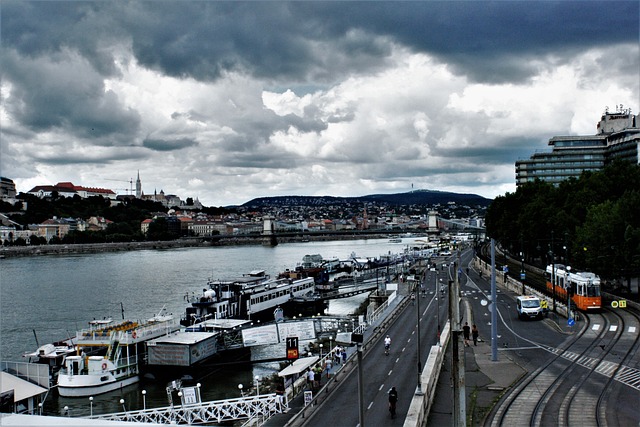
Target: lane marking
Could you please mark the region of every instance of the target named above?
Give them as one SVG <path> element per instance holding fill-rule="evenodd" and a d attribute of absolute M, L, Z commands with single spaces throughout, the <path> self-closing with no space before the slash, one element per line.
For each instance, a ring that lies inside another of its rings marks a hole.
<path fill-rule="evenodd" d="M 628 328 L 628 332 L 633 333 L 637 332 L 636 331 L 636 327 L 635 326 L 631 326 Z"/>
<path fill-rule="evenodd" d="M 398 363 L 399 362 L 399 358 L 397 358 L 395 363 Z"/>
<path fill-rule="evenodd" d="M 373 401 L 371 402 L 370 403 L 367 408 L 368 411 L 372 406 L 373 404 Z"/>
<path fill-rule="evenodd" d="M 380 392 L 384 387 L 384 383 L 380 385 L 379 390 Z"/>
<path fill-rule="evenodd" d="M 594 324 L 592 328 L 592 330 L 597 331 L 599 330 L 601 325 L 599 324 Z"/>
<path fill-rule="evenodd" d="M 388 374 L 388 376 L 391 376 L 393 371 L 394 370 L 390 370 Z"/>
<path fill-rule="evenodd" d="M 610 332 L 615 332 L 617 330 L 618 326 L 616 325 L 611 325 L 609 329 Z"/>

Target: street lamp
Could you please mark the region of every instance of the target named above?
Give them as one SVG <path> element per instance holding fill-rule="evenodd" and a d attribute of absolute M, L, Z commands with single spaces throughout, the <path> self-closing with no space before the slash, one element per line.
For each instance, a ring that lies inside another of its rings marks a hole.
<path fill-rule="evenodd" d="M 421 396 L 423 394 L 421 386 L 421 370 L 422 372 L 421 363 L 420 340 L 420 298 L 416 298 L 417 300 L 416 311 L 417 333 L 417 370 L 418 380 L 417 389 L 415 394 Z M 423 276 L 423 283 L 426 279 L 426 271 Z"/>
<path fill-rule="evenodd" d="M 254 379 L 255 379 L 256 387 L 256 396 L 260 395 L 259 394 L 259 390 L 260 378 L 257 374 Z"/>
<path fill-rule="evenodd" d="M 90 405 L 90 415 L 92 418 L 93 414 L 93 398 L 94 400 L 93 396 L 91 396 L 89 397 Z"/>
<path fill-rule="evenodd" d="M 321 343 L 319 344 L 320 352 L 320 359 L 322 359 L 323 355 L 323 344 Z"/>
<path fill-rule="evenodd" d="M 146 392 L 147 394 L 146 390 L 142 390 L 143 402 L 143 410 L 146 410 Z"/>
<path fill-rule="evenodd" d="M 64 406 L 64 409 L 63 407 L 65 414 L 68 416 L 66 417 L 70 417 L 70 413 L 69 408 L 68 406 Z"/>
<path fill-rule="evenodd" d="M 119 401 L 123 408 L 123 411 L 126 412 L 125 401 L 125 400 L 121 398 L 120 401 Z"/>
<path fill-rule="evenodd" d="M 243 386 L 242 384 L 238 384 L 238 388 L 240 392 L 242 397 L 244 397 L 243 390 Z"/>

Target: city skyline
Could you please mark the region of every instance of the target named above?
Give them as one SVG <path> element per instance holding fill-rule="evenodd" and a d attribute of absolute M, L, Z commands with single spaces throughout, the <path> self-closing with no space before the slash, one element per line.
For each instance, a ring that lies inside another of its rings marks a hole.
<path fill-rule="evenodd" d="M 636 115 L 640 96 L 639 4 L 635 1 L 483 2 L 35 2 L 7 0 L 1 4 L 2 70 L 0 121 L 0 175 L 13 179 L 19 192 L 67 181 L 86 186 L 111 188 L 124 195 L 139 171 L 147 194 L 153 189 L 199 200 L 205 206 L 236 205 L 262 196 L 358 196 L 424 189 L 476 194 L 489 198 L 515 191 L 515 161 L 549 148 L 547 140 L 556 135 L 593 135 L 604 109 L 631 108 Z"/>

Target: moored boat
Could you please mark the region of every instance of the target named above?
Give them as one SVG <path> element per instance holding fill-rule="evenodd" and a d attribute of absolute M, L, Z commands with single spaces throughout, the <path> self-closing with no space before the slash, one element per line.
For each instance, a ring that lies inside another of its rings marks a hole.
<path fill-rule="evenodd" d="M 90 396 L 112 391 L 139 381 L 139 375 L 145 349 L 145 342 L 172 332 L 180 328 L 172 315 L 160 314 L 144 322 L 139 322 L 128 320 L 115 322 L 110 319 L 102 321 L 92 321 L 89 328 L 79 331 L 76 336 L 77 355 L 67 355 L 64 364 L 58 375 L 58 393 L 64 397 L 75 397 Z"/>
<path fill-rule="evenodd" d="M 310 277 L 294 278 L 290 276 L 273 279 L 260 270 L 229 280 L 211 280 L 207 283 L 208 289 L 203 289 L 202 295 L 186 295 L 185 299 L 191 304 L 186 310 L 185 315 L 181 320 L 182 326 L 190 326 L 211 319 L 231 319 L 274 320 L 274 310 L 281 308 L 286 312 L 293 299 L 314 292 L 315 286 L 314 278 Z"/>

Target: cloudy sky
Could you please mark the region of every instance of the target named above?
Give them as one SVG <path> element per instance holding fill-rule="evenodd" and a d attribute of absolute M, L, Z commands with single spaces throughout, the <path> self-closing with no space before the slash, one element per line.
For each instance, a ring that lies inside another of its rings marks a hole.
<path fill-rule="evenodd" d="M 621 104 L 637 113 L 640 106 L 639 2 L 635 1 L 362 2 L 46 1 L 1 1 L 1 38 L 0 175 L 13 179 L 19 191 L 28 191 L 34 186 L 69 181 L 77 185 L 108 188 L 125 195 L 139 172 L 145 194 L 157 191 L 198 199 L 206 206 L 241 204 L 255 197 L 283 195 L 355 196 L 426 189 L 470 193 L 492 198 L 515 190 L 515 161 L 547 148 L 553 135 L 594 134 L 600 114 Z"/>

